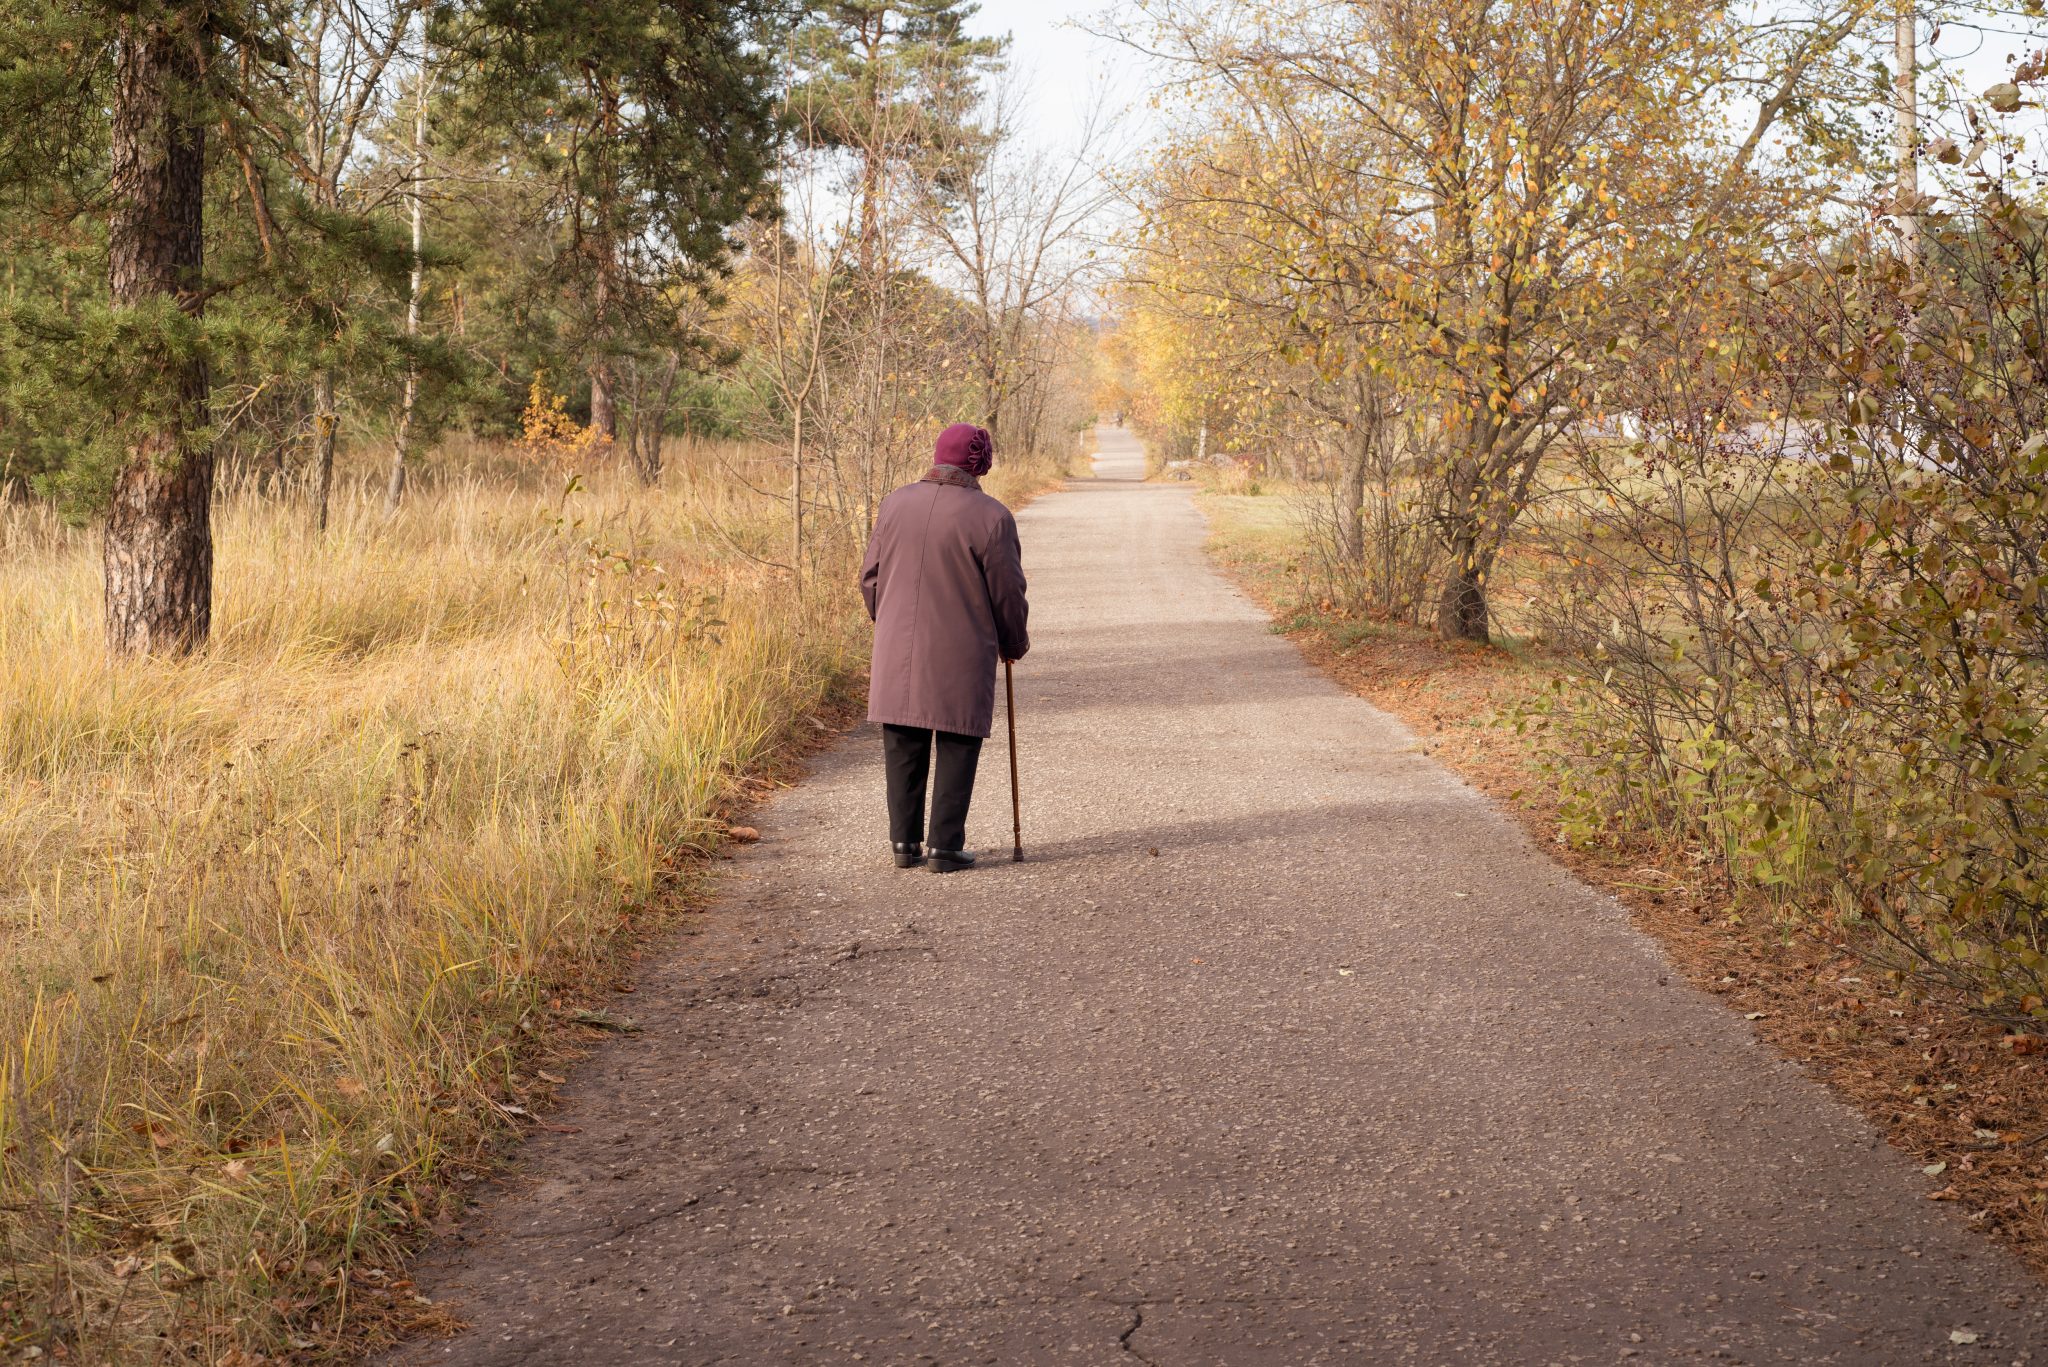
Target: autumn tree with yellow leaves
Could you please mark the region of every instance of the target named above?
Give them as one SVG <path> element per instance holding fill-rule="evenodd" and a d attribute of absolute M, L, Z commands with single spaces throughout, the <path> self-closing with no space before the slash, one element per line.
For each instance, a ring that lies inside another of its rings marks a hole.
<path fill-rule="evenodd" d="M 1369 0 L 1335 7 L 1304 2 L 1215 8 L 1158 0 L 1146 8 L 1164 46 L 1197 72 L 1205 135 L 1169 152 L 1146 193 L 1148 240 L 1182 263 L 1158 284 L 1220 303 L 1233 322 L 1254 321 L 1267 348 L 1306 369 L 1290 381 L 1302 416 L 1339 436 L 1345 546 L 1359 550 L 1355 516 L 1372 447 L 1398 422 L 1401 439 L 1431 473 L 1429 521 L 1444 554 L 1435 621 L 1446 638 L 1488 638 L 1487 583 L 1509 530 L 1528 503 L 1542 459 L 1580 412 L 1577 397 L 1611 320 L 1654 283 L 1637 261 L 1659 235 L 1684 229 L 1686 200 L 1702 174 L 1689 131 L 1710 94 L 1701 53 L 1714 37 L 1696 9 L 1592 0 Z"/>
<path fill-rule="evenodd" d="M 1918 80 L 1928 13 L 1855 0 L 1749 18 L 1651 0 L 1351 0 L 1342 4 L 1148 1 L 1144 41 L 1184 73 L 1172 133 L 1138 183 L 1132 345 L 1153 348 L 1150 370 L 1196 358 L 1205 380 L 1186 392 L 1227 417 L 1228 442 L 1321 446 L 1331 554 L 1357 585 L 1414 524 L 1372 519 L 1375 472 L 1391 471 L 1433 538 L 1434 622 L 1445 639 L 1486 640 L 1491 580 L 1513 533 L 1546 551 L 1522 612 L 1565 677 L 1536 715 L 1550 737 L 1563 838 L 1594 843 L 1628 827 L 1691 843 L 1699 858 L 1916 990 L 1937 991 L 2013 1029 L 2048 1023 L 2048 885 L 2040 852 L 2048 843 L 2048 563 L 2048 384 L 2048 203 L 2039 173 L 2048 130 L 2048 51 L 2034 38 L 2001 81 L 1975 92 Z M 1403 617 L 1398 579 L 1382 576 L 1365 606 Z"/>

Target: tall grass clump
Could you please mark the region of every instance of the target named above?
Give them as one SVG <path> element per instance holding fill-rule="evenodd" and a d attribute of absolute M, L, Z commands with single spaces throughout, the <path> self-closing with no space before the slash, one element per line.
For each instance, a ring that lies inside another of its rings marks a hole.
<path fill-rule="evenodd" d="M 96 542 L 26 510 L 7 512 L 0 593 L 0 1080 L 0 1343 L 82 1361 L 256 1361 L 340 1343 L 372 1300 L 390 1300 L 395 1251 L 432 1221 L 520 1095 L 522 1054 L 575 984 L 600 965 L 682 853 L 714 844 L 737 777 L 766 763 L 846 682 L 861 660 L 854 594 L 795 594 L 773 560 L 781 508 L 707 468 L 672 468 L 666 489 L 642 489 L 606 475 L 520 486 L 458 475 L 432 480 L 390 521 L 369 492 L 342 496 L 322 537 L 297 505 L 236 496 L 221 506 L 214 644 L 189 661 L 111 659 L 100 642 Z"/>

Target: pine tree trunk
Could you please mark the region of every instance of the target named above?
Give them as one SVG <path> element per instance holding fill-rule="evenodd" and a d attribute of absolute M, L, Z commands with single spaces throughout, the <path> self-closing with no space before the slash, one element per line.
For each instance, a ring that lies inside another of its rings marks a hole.
<path fill-rule="evenodd" d="M 413 415 L 417 392 L 417 369 L 409 369 L 405 387 L 403 403 L 395 438 L 391 464 L 387 476 L 384 505 L 384 513 L 387 518 L 396 516 L 402 503 L 407 483 L 409 447 Z"/>
<path fill-rule="evenodd" d="M 194 300 L 203 268 L 204 129 L 180 115 L 200 81 L 206 31 L 203 7 L 170 8 L 157 20 L 125 18 L 117 41 L 111 116 L 111 204 L 109 214 L 109 289 L 115 306 L 138 307 L 168 297 Z M 106 522 L 103 550 L 106 631 L 111 649 L 133 653 L 184 653 L 201 646 L 210 631 L 213 556 L 210 520 L 215 455 L 206 437 L 208 376 L 203 355 L 170 353 L 161 356 L 169 400 L 135 442 L 129 461 L 117 474 Z"/>
<path fill-rule="evenodd" d="M 651 487 L 660 483 L 663 468 L 662 445 L 667 413 L 672 405 L 680 363 L 680 353 L 671 349 L 665 360 L 663 373 L 657 391 L 660 397 L 651 404 L 645 420 L 638 425 L 637 466 L 642 483 Z"/>
<path fill-rule="evenodd" d="M 599 87 L 604 108 L 596 194 L 595 221 L 590 243 L 596 258 L 592 334 L 595 356 L 588 370 L 591 387 L 590 424 L 608 442 L 615 444 L 618 436 L 618 416 L 610 345 L 612 340 L 613 277 L 617 267 L 617 246 L 614 235 L 619 193 L 613 162 L 616 153 L 611 144 L 618 136 L 621 107 L 616 89 L 608 84 Z"/>
<path fill-rule="evenodd" d="M 316 411 L 314 416 L 315 444 L 313 478 L 316 528 L 324 533 L 328 524 L 337 428 L 335 376 L 331 367 L 323 367 L 318 373 L 315 387 Z"/>
<path fill-rule="evenodd" d="M 589 367 L 589 378 L 591 387 L 590 424 L 607 442 L 616 442 L 618 431 L 618 413 L 614 390 L 613 372 L 610 357 L 601 354 Z M 605 341 L 601 338 L 598 345 L 605 346 Z"/>

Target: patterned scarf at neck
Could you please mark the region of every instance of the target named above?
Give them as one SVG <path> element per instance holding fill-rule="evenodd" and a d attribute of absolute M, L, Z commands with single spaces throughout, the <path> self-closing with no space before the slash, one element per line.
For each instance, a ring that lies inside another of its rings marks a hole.
<path fill-rule="evenodd" d="M 978 478 L 959 467 L 947 465 L 939 465 L 934 467 L 919 481 L 952 485 L 977 490 L 981 489 Z"/>

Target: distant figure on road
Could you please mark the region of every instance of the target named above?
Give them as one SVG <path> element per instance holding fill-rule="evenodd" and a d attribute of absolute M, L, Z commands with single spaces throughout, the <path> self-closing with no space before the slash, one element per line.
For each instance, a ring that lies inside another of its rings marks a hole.
<path fill-rule="evenodd" d="M 882 502 L 863 566 L 860 586 L 875 629 L 868 719 L 883 726 L 889 817 L 895 866 L 905 869 L 926 863 L 925 799 L 934 748 L 938 752 L 929 831 L 929 867 L 941 873 L 972 867 L 975 856 L 964 849 L 966 824 L 982 742 L 991 732 L 997 660 L 1020 660 L 1028 650 L 1026 586 L 1015 520 L 1007 508 L 980 490 L 979 478 L 992 467 L 993 440 L 985 429 L 960 422 L 938 437 L 934 466 L 920 481 L 896 490 Z"/>

